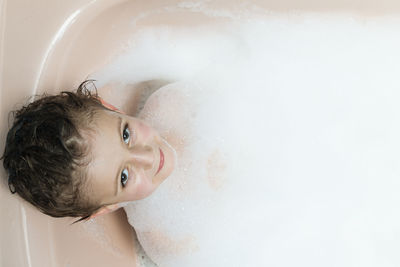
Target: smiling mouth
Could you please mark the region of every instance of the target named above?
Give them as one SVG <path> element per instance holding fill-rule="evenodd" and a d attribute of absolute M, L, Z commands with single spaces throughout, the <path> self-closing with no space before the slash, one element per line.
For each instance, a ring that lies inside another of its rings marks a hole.
<path fill-rule="evenodd" d="M 159 149 L 160 151 L 160 158 L 159 167 L 156 173 L 157 175 L 159 172 L 162 168 L 164 164 L 164 155 L 161 149 Z"/>

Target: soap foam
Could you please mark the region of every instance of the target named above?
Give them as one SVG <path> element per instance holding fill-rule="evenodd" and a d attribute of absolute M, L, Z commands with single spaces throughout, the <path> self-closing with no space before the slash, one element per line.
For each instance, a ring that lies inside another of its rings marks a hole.
<path fill-rule="evenodd" d="M 362 266 L 400 266 L 400 216 L 398 210 L 400 202 L 399 162 L 400 66 L 400 21 L 392 18 L 378 18 L 360 21 L 348 16 L 324 16 L 313 13 L 295 16 L 271 16 L 196 27 L 171 27 L 161 26 L 144 28 L 133 35 L 129 50 L 93 76 L 100 85 L 115 81 L 131 84 L 160 79 L 171 82 L 151 96 L 140 116 L 165 135 L 176 134 L 181 147 L 176 170 L 153 194 L 146 199 L 129 204 L 125 209 L 145 251 L 158 266 Z M 180 100 L 171 96 L 179 94 Z"/>

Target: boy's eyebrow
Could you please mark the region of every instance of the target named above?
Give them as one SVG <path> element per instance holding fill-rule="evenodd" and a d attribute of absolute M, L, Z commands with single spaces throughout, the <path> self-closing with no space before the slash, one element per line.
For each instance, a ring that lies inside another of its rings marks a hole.
<path fill-rule="evenodd" d="M 118 129 L 117 130 L 118 136 L 120 136 L 122 125 L 122 119 L 119 115 L 117 125 Z M 117 171 L 116 180 L 116 188 L 114 196 L 117 196 L 118 192 L 119 184 L 119 174 L 120 170 Z"/>

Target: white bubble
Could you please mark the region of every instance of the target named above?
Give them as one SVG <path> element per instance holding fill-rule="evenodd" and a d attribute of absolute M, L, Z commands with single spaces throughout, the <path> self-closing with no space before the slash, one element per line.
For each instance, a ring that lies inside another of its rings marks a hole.
<path fill-rule="evenodd" d="M 170 83 L 152 95 L 140 115 L 166 136 L 176 136 L 178 166 L 172 175 L 150 197 L 125 206 L 130 222 L 135 228 L 143 248 L 158 266 L 325 266 L 328 262 L 336 266 L 400 266 L 400 214 L 398 210 L 400 202 L 400 156 L 400 125 L 398 119 L 400 112 L 400 52 L 400 21 L 392 18 L 375 18 L 360 22 L 348 16 L 306 15 L 243 19 L 238 15 L 230 22 L 193 28 L 148 27 L 137 33 L 133 48 L 93 76 L 103 84 L 115 80 L 133 84 L 149 80 L 166 80 Z M 204 12 L 206 7 L 187 2 L 180 6 Z"/>

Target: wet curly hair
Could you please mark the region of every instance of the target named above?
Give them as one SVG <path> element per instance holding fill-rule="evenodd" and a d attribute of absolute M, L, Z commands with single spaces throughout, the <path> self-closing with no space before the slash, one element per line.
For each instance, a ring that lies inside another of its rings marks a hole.
<path fill-rule="evenodd" d="M 89 143 L 83 134 L 90 132 L 94 117 L 97 111 L 108 108 L 103 106 L 98 96 L 97 91 L 93 92 L 87 88 L 87 84 L 94 80 L 85 80 L 78 88 L 76 92 L 64 91 L 57 95 L 43 95 L 34 101 L 13 112 L 14 118 L 13 124 L 7 135 L 5 150 L 2 158 L 4 167 L 8 174 L 8 182 L 11 193 L 16 193 L 44 213 L 53 217 L 83 217 L 73 223 L 89 218 L 94 212 L 100 208 L 96 203 L 92 203 L 84 197 L 83 191 L 86 185 L 85 168 L 88 162 Z"/>

